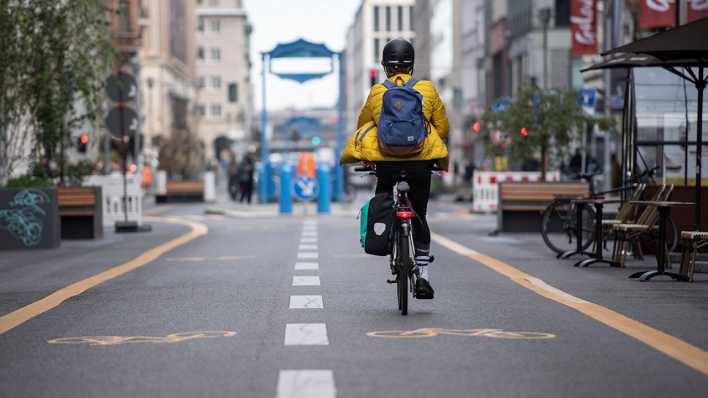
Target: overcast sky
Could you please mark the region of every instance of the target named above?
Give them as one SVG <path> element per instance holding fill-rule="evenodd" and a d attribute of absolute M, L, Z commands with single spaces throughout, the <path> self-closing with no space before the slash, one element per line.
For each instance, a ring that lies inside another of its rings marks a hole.
<path fill-rule="evenodd" d="M 343 49 L 346 31 L 352 22 L 361 0 L 244 0 L 244 5 L 254 29 L 251 41 L 251 56 L 253 63 L 252 75 L 255 94 L 254 103 L 257 109 L 261 109 L 261 51 L 270 51 L 278 43 L 292 41 L 301 37 L 316 42 L 322 42 L 335 52 Z M 267 87 L 267 110 L 274 110 L 288 107 L 305 108 L 316 106 L 334 106 L 337 96 L 337 85 L 336 74 L 302 84 L 292 81 L 282 80 L 269 73 L 266 79 Z"/>

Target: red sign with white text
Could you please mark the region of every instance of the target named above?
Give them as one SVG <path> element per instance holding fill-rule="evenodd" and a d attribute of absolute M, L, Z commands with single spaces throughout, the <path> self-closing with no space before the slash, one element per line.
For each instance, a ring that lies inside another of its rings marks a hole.
<path fill-rule="evenodd" d="M 688 0 L 687 17 L 687 22 L 691 22 L 703 18 L 708 17 L 708 0 Z"/>
<path fill-rule="evenodd" d="M 675 16 L 676 8 L 675 0 L 641 0 L 641 5 L 639 22 L 640 28 L 649 28 L 670 27 L 674 26 L 676 15 Z"/>
<path fill-rule="evenodd" d="M 597 53 L 598 44 L 597 35 L 597 23 L 596 0 L 571 0 L 571 16 L 570 16 L 572 44 L 571 49 L 571 56 L 593 55 Z"/>

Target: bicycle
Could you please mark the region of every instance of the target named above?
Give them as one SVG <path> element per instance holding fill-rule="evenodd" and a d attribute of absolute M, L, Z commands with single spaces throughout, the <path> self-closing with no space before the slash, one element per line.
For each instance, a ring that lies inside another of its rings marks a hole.
<path fill-rule="evenodd" d="M 595 192 L 592 178 L 600 173 L 582 173 L 578 175 L 579 179 L 588 181 L 590 188 L 590 195 L 582 198 L 572 197 L 558 197 L 547 206 L 542 215 L 541 234 L 545 244 L 558 255 L 576 248 L 576 204 L 573 200 L 592 198 L 634 189 L 640 182 L 647 181 L 655 184 L 654 174 L 659 167 L 648 168 L 636 177 L 634 182 L 621 187 L 605 191 Z M 582 250 L 588 249 L 593 242 L 594 234 L 595 211 L 590 206 L 584 206 L 581 213 L 582 221 Z M 669 217 L 668 222 L 668 234 L 673 238 L 669 247 L 670 251 L 674 250 L 678 243 L 678 235 L 675 223 Z"/>
<path fill-rule="evenodd" d="M 394 186 L 394 212 L 395 216 L 392 240 L 393 244 L 389 260 L 392 273 L 397 277 L 393 280 L 387 280 L 387 284 L 397 284 L 397 291 L 398 309 L 404 317 L 408 312 L 408 292 L 415 298 L 414 286 L 419 275 L 419 270 L 415 261 L 415 247 L 413 236 L 412 220 L 416 214 L 407 195 L 410 189 L 405 170 L 401 170 L 398 181 Z M 357 172 L 366 172 L 376 176 L 375 166 L 360 166 L 353 170 Z M 440 171 L 436 167 L 431 172 Z"/>

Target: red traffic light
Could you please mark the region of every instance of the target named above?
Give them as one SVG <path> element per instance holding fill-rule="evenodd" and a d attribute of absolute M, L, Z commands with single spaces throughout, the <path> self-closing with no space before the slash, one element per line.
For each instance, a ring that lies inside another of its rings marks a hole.
<path fill-rule="evenodd" d="M 89 142 L 89 136 L 85 134 L 84 134 L 79 137 L 79 142 L 83 145 L 87 145 Z"/>
<path fill-rule="evenodd" d="M 474 132 L 479 133 L 481 130 L 481 123 L 478 121 L 477 121 L 473 124 L 472 128 Z"/>
<path fill-rule="evenodd" d="M 526 127 L 522 127 L 520 131 L 520 135 L 524 137 L 527 137 L 529 133 L 528 134 L 528 129 Z"/>

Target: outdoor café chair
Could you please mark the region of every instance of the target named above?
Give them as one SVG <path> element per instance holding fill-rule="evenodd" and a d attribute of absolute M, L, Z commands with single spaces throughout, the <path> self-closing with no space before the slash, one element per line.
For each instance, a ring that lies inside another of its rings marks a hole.
<path fill-rule="evenodd" d="M 708 232 L 694 231 L 681 231 L 682 247 L 682 253 L 679 274 L 687 276 L 689 281 L 692 282 L 695 269 L 697 254 L 701 248 L 708 246 Z"/>

